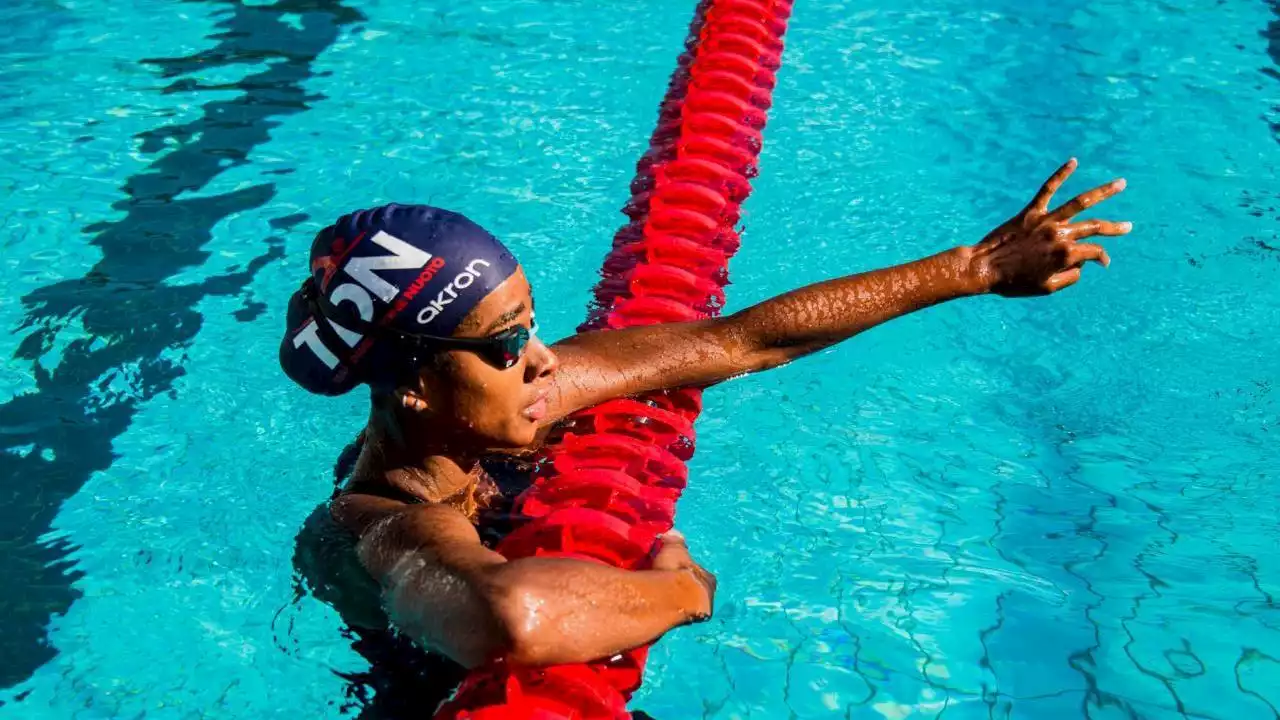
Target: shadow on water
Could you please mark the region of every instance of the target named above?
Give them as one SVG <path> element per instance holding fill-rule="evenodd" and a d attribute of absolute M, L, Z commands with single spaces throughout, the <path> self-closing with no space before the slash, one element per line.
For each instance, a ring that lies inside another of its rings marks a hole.
<path fill-rule="evenodd" d="M 1275 80 L 1280 80 L 1280 0 L 1269 0 L 1268 4 L 1275 17 L 1262 32 L 1262 36 L 1267 42 L 1267 53 L 1276 67 L 1263 68 L 1263 72 Z M 1280 143 L 1280 120 L 1270 120 L 1269 124 L 1276 140 Z M 1273 111 L 1280 113 L 1280 104 L 1273 106 Z"/>
<path fill-rule="evenodd" d="M 261 253 L 246 265 L 195 285 L 167 286 L 170 277 L 206 262 L 213 228 L 228 217 L 264 206 L 276 192 L 271 182 L 221 194 L 192 197 L 229 169 L 249 163 L 249 153 L 269 140 L 278 118 L 303 112 L 320 97 L 305 92 L 315 58 L 338 38 L 342 26 L 363 20 L 362 14 L 336 0 L 282 0 L 271 6 L 247 6 L 233 0 L 187 0 L 225 6 L 212 47 L 188 57 L 142 60 L 169 82 L 165 94 L 241 91 L 235 98 L 205 102 L 200 117 L 186 123 L 165 125 L 138 135 L 144 153 L 157 155 L 146 169 L 128 179 L 121 188 L 126 197 L 112 206 L 124 217 L 85 228 L 103 257 L 85 276 L 39 288 L 22 299 L 26 314 L 19 330 L 25 333 L 15 357 L 30 364 L 36 388 L 0 405 L 0 449 L 7 454 L 0 468 L 0 576 L 5 580 L 5 632 L 0 637 L 0 688 L 16 685 L 56 654 L 45 638 L 49 619 L 65 612 L 78 593 L 73 584 L 78 576 L 67 540 L 49 536 L 50 526 L 62 502 L 77 492 L 93 473 L 107 469 L 113 461 L 112 441 L 126 431 L 141 403 L 173 389 L 173 382 L 185 372 L 173 352 L 188 346 L 203 324 L 195 305 L 208 296 L 240 296 L 258 271 L 283 255 L 282 237 L 246 240 L 261 245 Z M 207 87 L 194 77 L 199 71 L 237 64 L 267 66 L 235 83 Z M 84 332 L 66 344 L 55 367 L 50 368 L 40 359 L 53 351 L 59 332 L 78 323 Z M 266 306 L 247 298 L 235 317 L 246 322 L 259 316 Z M 283 233 L 307 218 L 303 214 L 272 219 L 272 229 Z"/>

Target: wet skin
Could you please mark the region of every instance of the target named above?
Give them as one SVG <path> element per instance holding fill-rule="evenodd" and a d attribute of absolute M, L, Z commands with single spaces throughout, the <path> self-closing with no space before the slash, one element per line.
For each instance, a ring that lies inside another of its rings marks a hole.
<path fill-rule="evenodd" d="M 470 667 L 501 655 L 526 665 L 586 662 L 653 641 L 671 628 L 711 617 L 716 578 L 693 561 L 683 537 L 674 531 L 662 536 L 651 569 L 629 572 L 589 562 L 559 558 L 506 559 L 482 544 L 470 510 L 477 492 L 484 492 L 479 460 L 494 452 L 521 454 L 536 449 L 554 423 L 577 410 L 612 398 L 668 388 L 711 385 L 735 376 L 776 367 L 839 342 L 886 321 L 950 300 L 984 294 L 1023 297 L 1054 294 L 1078 282 L 1085 263 L 1110 264 L 1109 255 L 1093 238 L 1128 234 L 1131 224 L 1098 220 L 1073 221 L 1078 214 L 1125 189 L 1123 179 L 1108 183 L 1051 210 L 1052 196 L 1077 166 L 1074 159 L 1057 170 L 1025 208 L 974 245 L 960 246 L 908 264 L 833 279 L 801 288 L 722 318 L 579 334 L 547 346 L 534 334 L 518 363 L 503 370 L 470 350 L 450 350 L 419 371 L 416 383 L 376 399 L 352 481 L 329 506 L 334 519 L 355 537 L 360 568 L 382 588 L 381 603 L 394 623 L 425 647 Z M 518 324 L 532 327 L 533 297 L 524 272 L 520 270 L 478 304 L 454 334 L 458 337 L 486 337 Z"/>

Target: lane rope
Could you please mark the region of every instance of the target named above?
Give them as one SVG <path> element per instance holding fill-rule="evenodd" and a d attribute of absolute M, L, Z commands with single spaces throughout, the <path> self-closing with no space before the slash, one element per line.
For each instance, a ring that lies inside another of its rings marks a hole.
<path fill-rule="evenodd" d="M 697 6 L 686 44 L 660 108 L 657 126 L 631 185 L 632 197 L 622 211 L 630 220 L 615 234 L 589 314 L 579 331 L 613 329 L 657 323 L 695 320 L 718 315 L 724 304 L 728 262 L 739 246 L 740 205 L 750 195 L 781 57 L 792 0 L 704 0 Z M 676 503 L 689 478 L 685 463 L 693 456 L 696 437 L 693 425 L 702 408 L 701 389 L 686 388 L 609 401 L 569 417 L 536 460 L 533 484 L 516 500 L 515 511 L 526 520 L 499 545 L 498 551 L 509 559 L 537 556 L 568 556 L 634 570 L 646 567 L 658 535 L 672 528 Z M 629 718 L 625 702 L 641 683 L 648 646 L 600 662 L 544 668 L 522 668 L 499 661 L 471 672 L 453 697 L 437 711 L 436 720 L 610 720 Z"/>

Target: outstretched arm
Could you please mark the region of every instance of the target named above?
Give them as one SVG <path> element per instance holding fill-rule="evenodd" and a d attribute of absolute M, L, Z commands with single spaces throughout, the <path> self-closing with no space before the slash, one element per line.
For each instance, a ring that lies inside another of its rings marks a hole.
<path fill-rule="evenodd" d="M 1046 295 L 1078 282 L 1083 264 L 1092 261 L 1107 266 L 1110 260 L 1102 246 L 1082 241 L 1090 237 L 1122 235 L 1130 232 L 1131 224 L 1094 220 L 1071 222 L 1076 215 L 1125 189 L 1121 179 L 1085 193 L 1050 212 L 1051 197 L 1077 166 L 1074 158 L 1058 170 L 1024 210 L 974 245 L 959 247 L 910 263 L 821 282 L 778 296 L 723 318 L 579 334 L 554 345 L 562 364 L 550 397 L 549 422 L 609 398 L 671 387 L 709 385 L 738 375 L 775 367 L 849 338 L 886 321 L 956 298 L 988 293 L 1010 297 Z"/>

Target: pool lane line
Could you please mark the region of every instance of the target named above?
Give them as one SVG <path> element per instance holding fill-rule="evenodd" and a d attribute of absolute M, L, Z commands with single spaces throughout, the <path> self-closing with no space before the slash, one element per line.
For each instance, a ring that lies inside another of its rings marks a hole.
<path fill-rule="evenodd" d="M 741 205 L 751 192 L 782 52 L 792 0 L 703 0 L 696 7 L 687 41 L 661 106 L 649 150 L 640 160 L 624 213 L 630 220 L 615 236 L 583 330 L 620 328 L 713 317 L 723 308 L 728 261 L 741 244 L 737 231 Z M 686 388 L 609 401 L 570 416 L 539 454 L 532 485 L 517 498 L 514 510 L 526 520 L 496 547 L 508 559 L 541 556 L 575 557 L 631 570 L 646 568 L 659 534 L 671 529 L 676 502 L 688 479 L 687 461 L 694 455 L 694 421 L 702 409 L 700 389 Z M 455 696 L 435 713 L 437 720 L 495 720 L 533 717 L 614 720 L 631 717 L 625 704 L 642 683 L 648 645 L 602 661 L 544 668 L 519 667 L 501 660 L 471 671 Z"/>

